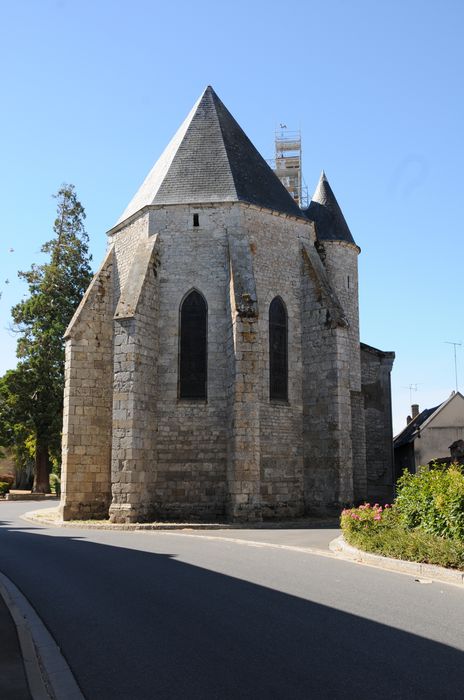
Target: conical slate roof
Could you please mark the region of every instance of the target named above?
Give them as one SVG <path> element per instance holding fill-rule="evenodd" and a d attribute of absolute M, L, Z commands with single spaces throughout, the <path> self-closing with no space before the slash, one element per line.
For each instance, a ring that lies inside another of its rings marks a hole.
<path fill-rule="evenodd" d="M 241 201 L 301 218 L 302 212 L 280 181 L 258 152 L 246 135 L 209 85 L 195 105 L 153 168 L 117 223 L 120 223 L 147 205 L 186 204 L 234 201 Z"/>
<path fill-rule="evenodd" d="M 315 222 L 316 226 L 316 235 L 319 240 L 337 240 L 355 243 L 345 219 L 323 170 L 322 172 L 317 187 L 309 206 L 304 212 L 308 219 Z"/>

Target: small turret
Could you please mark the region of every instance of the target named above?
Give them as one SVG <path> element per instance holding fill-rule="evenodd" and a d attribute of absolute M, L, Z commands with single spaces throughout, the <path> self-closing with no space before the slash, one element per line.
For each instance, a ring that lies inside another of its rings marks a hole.
<path fill-rule="evenodd" d="M 359 391 L 360 387 L 359 322 L 358 293 L 358 264 L 357 260 L 360 249 L 356 244 L 326 176 L 323 170 L 309 207 L 303 211 L 306 217 L 315 223 L 316 247 L 327 271 L 331 283 L 341 303 L 349 323 L 350 351 L 351 358 L 350 363 L 351 385 L 352 390 Z"/>
<path fill-rule="evenodd" d="M 318 241 L 343 241 L 356 245 L 339 205 L 328 181 L 324 171 L 322 171 L 318 184 L 311 201 L 309 207 L 303 210 L 306 217 L 315 223 L 316 234 Z"/>
<path fill-rule="evenodd" d="M 349 362 L 346 370 L 348 375 L 351 409 L 351 424 L 353 480 L 354 491 L 359 499 L 366 496 L 366 471 L 364 405 L 361 396 L 361 365 L 358 294 L 358 256 L 360 249 L 356 244 L 326 176 L 323 170 L 309 206 L 303 213 L 314 223 L 316 238 L 316 248 L 327 272 L 331 284 L 343 309 L 348 325 L 344 341 L 347 352 L 344 358 Z"/>

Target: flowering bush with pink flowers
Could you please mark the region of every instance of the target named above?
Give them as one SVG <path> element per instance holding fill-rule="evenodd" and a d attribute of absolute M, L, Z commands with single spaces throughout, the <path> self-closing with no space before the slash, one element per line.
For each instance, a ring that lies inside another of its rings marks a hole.
<path fill-rule="evenodd" d="M 464 570 L 464 467 L 457 465 L 448 466 L 434 465 L 430 467 L 421 467 L 416 474 L 404 473 L 397 483 L 397 496 L 393 505 L 385 505 L 364 503 L 360 506 L 344 510 L 341 515 L 341 527 L 346 541 L 359 548 L 391 557 L 439 565 Z"/>
<path fill-rule="evenodd" d="M 344 538 L 350 544 L 361 549 L 390 557 L 412 561 L 429 563 L 464 570 L 464 541 L 446 539 L 425 531 L 423 528 L 408 528 L 397 505 L 385 505 L 364 503 L 360 506 L 343 510 L 341 517 L 341 526 Z"/>
<path fill-rule="evenodd" d="M 355 508 L 343 510 L 341 516 L 341 524 L 342 530 L 355 533 L 364 532 L 375 528 L 379 530 L 391 527 L 396 521 L 394 510 L 391 505 L 387 504 L 383 506 L 376 503 L 372 505 L 369 503 L 365 503 Z"/>

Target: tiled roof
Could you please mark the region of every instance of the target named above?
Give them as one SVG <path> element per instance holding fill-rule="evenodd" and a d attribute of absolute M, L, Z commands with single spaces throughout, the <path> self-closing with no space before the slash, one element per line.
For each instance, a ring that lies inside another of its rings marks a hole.
<path fill-rule="evenodd" d="M 290 195 L 210 86 L 208 86 L 153 168 L 119 220 L 118 225 L 146 205 L 205 203 L 231 201 L 242 201 L 275 211 L 299 217 L 303 214 Z"/>
<path fill-rule="evenodd" d="M 306 217 L 315 223 L 316 227 L 316 235 L 319 240 L 338 240 L 355 243 L 345 219 L 323 170 L 318 185 L 308 208 L 302 211 Z"/>
<path fill-rule="evenodd" d="M 417 436 L 418 430 L 423 424 L 440 406 L 441 405 L 428 409 L 424 409 L 421 413 L 408 423 L 408 424 L 394 439 L 394 449 L 413 441 Z"/>

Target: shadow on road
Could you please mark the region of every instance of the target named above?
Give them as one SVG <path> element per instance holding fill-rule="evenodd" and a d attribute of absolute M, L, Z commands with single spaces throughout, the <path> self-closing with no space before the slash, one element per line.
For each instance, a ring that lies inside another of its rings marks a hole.
<path fill-rule="evenodd" d="M 24 527 L 24 531 L 3 527 L 0 531 L 0 569 L 22 589 L 57 640 L 88 700 L 190 699 L 269 698 L 295 699 L 346 698 L 461 698 L 464 681 L 464 655 L 456 649 L 328 607 L 178 561 L 172 555 L 152 553 L 90 542 L 71 536 L 37 536 L 42 530 Z"/>

